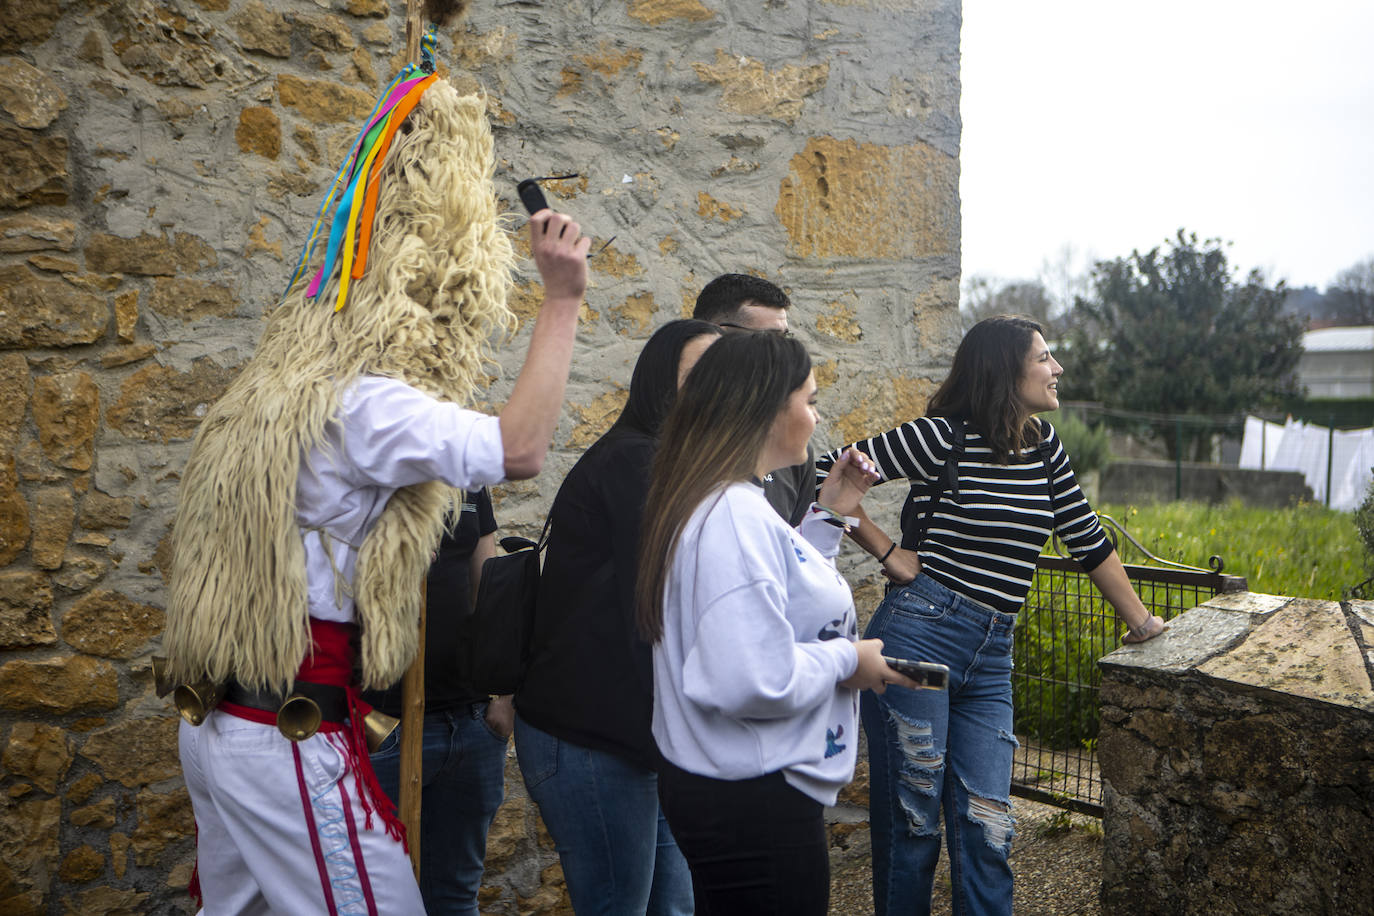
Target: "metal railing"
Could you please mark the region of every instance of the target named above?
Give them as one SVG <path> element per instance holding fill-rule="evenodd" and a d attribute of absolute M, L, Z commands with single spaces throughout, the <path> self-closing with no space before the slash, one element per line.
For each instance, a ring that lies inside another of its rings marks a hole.
<path fill-rule="evenodd" d="M 1077 562 L 1065 556 L 1041 556 L 1035 580 L 1018 617 L 1014 640 L 1012 685 L 1017 737 L 1020 743 L 1013 762 L 1012 795 L 1096 816 L 1102 815 L 1102 789 L 1095 758 L 1099 719 L 1099 658 L 1119 647 L 1123 626 Z M 1126 564 L 1126 571 L 1147 609 L 1167 620 L 1224 592 L 1247 590 L 1246 579 L 1222 574 L 1223 560 L 1214 556 L 1205 570 L 1155 557 L 1108 515 L 1100 518 L 1118 548 L 1123 537 L 1148 559 L 1146 564 Z"/>

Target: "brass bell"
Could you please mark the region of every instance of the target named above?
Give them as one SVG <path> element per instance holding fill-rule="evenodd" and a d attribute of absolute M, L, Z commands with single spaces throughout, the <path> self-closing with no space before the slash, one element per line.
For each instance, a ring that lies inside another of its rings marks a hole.
<path fill-rule="evenodd" d="M 400 724 L 400 719 L 390 716 L 373 708 L 364 718 L 364 729 L 367 747 L 370 753 L 375 753 Z"/>
<path fill-rule="evenodd" d="M 225 696 L 227 685 L 215 684 L 207 678 L 194 684 L 177 686 L 173 692 L 173 702 L 182 718 L 193 726 L 201 725 L 210 712 Z"/>
<path fill-rule="evenodd" d="M 297 742 L 308 739 L 317 732 L 322 721 L 322 713 L 318 704 L 308 696 L 297 693 L 287 698 L 277 712 L 277 728 L 287 739 Z"/>

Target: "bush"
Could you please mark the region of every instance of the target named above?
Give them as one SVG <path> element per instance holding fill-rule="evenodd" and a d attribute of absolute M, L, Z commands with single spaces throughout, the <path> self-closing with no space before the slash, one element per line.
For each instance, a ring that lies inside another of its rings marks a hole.
<path fill-rule="evenodd" d="M 1109 440 L 1106 428 L 1102 425 L 1091 426 L 1075 414 L 1066 412 L 1055 417 L 1051 421 L 1069 456 L 1075 472 L 1081 474 L 1104 468 L 1110 460 Z"/>
<path fill-rule="evenodd" d="M 1374 574 L 1374 480 L 1372 480 L 1363 501 L 1354 513 L 1354 523 L 1366 550 L 1366 568 Z"/>

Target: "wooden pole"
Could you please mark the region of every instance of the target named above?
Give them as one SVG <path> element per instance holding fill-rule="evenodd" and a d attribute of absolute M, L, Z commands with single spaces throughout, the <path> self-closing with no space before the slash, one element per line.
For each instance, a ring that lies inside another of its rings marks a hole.
<path fill-rule="evenodd" d="M 418 882 L 421 868 L 421 804 L 423 769 L 423 746 L 425 695 L 425 657 L 427 602 L 427 580 L 422 580 L 419 622 L 419 648 L 415 659 L 402 680 L 402 709 L 400 757 L 399 761 L 400 785 L 398 805 L 400 819 L 405 827 L 413 870 Z M 420 64 L 420 48 L 423 31 L 422 0 L 407 0 L 406 15 L 406 60 Z"/>
<path fill-rule="evenodd" d="M 406 41 L 406 60 L 417 65 L 420 63 L 420 48 L 424 27 L 422 9 L 422 0 L 407 0 L 405 37 Z"/>
<path fill-rule="evenodd" d="M 398 806 L 399 817 L 405 828 L 413 869 L 418 880 L 420 875 L 421 819 L 421 805 L 423 770 L 423 744 L 425 697 L 425 649 L 427 606 L 427 584 L 422 582 L 419 622 L 419 648 L 416 658 L 403 677 L 402 692 L 401 744 L 399 761 L 400 783 Z"/>

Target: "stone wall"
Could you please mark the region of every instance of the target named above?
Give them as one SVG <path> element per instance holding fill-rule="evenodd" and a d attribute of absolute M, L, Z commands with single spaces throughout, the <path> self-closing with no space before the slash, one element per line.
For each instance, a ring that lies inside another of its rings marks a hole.
<path fill-rule="evenodd" d="M 1374 862 L 1368 849 L 1374 834 L 1374 603 L 1323 601 L 1237 593 L 1219 596 L 1173 620 L 1167 633 L 1149 643 L 1116 651 L 1102 660 L 1102 728 L 1097 749 L 1105 800 L 1102 912 L 1144 914 L 1374 914 Z"/>
<path fill-rule="evenodd" d="M 1214 504 L 1239 500 L 1251 505 L 1285 508 L 1301 501 L 1312 501 L 1312 491 L 1301 472 L 1249 469 L 1226 465 L 1184 462 L 1179 469 L 1172 460 L 1113 460 L 1101 471 L 1098 501 L 1114 503 L 1152 503 L 1173 501 L 1180 484 L 1182 500 Z"/>
<path fill-rule="evenodd" d="M 376 94 L 400 65 L 401 0 L 0 0 L 0 781 L 0 912 L 153 913 L 185 911 L 194 829 L 176 759 L 174 717 L 152 693 L 150 662 L 163 621 L 166 540 L 181 468 L 197 421 L 252 353 L 266 311 L 283 289 L 316 208 Z M 815 355 L 825 418 L 816 442 L 833 445 L 917 414 L 958 338 L 959 229 L 958 0 L 575 0 L 554 4 L 475 1 L 469 16 L 441 36 L 440 64 L 461 90 L 485 90 L 497 141 L 499 193 L 513 212 L 518 178 L 577 171 L 549 195 L 610 248 L 595 256 L 566 410 L 544 475 L 496 491 L 498 517 L 506 531 L 533 533 L 571 462 L 616 416 L 637 350 L 655 326 L 686 311 L 703 282 L 726 270 L 760 272 L 792 292 L 792 324 Z M 487 911 L 548 912 L 562 905 L 555 857 L 511 765 L 510 795 L 493 832 Z M 503 404 L 530 331 L 519 331 L 480 407 Z M 530 318 L 541 290 L 527 261 L 516 278 L 516 306 Z M 858 579 L 861 606 L 876 604 L 876 579 Z"/>

